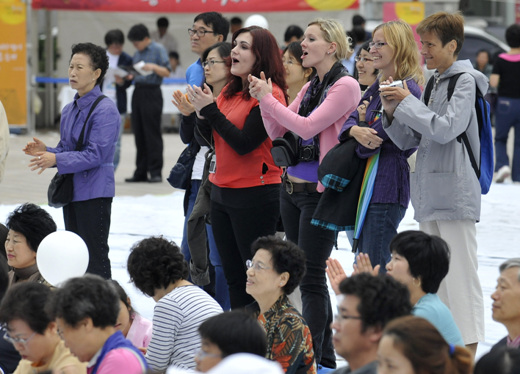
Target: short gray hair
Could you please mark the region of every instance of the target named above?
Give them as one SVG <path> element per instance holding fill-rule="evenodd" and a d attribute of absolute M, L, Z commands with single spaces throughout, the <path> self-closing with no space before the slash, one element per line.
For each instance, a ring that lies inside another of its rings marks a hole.
<path fill-rule="evenodd" d="M 520 258 L 516 257 L 518 258 L 512 258 L 507 260 L 500 265 L 499 269 L 500 273 L 510 268 L 519 268 L 519 270 L 517 279 L 520 283 Z"/>

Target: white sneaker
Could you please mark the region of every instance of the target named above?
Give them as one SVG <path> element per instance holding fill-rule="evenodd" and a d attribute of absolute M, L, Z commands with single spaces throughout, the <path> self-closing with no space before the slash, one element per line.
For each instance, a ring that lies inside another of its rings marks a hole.
<path fill-rule="evenodd" d="M 507 179 L 511 174 L 511 170 L 509 166 L 505 165 L 498 170 L 496 174 L 495 181 L 497 183 L 503 183 L 505 179 Z"/>

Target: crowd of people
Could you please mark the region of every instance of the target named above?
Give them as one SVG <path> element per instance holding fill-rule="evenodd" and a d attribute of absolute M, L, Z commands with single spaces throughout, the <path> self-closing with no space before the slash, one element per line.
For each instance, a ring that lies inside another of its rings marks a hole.
<path fill-rule="evenodd" d="M 185 194 L 185 225 L 180 247 L 162 237 L 150 237 L 135 243 L 129 251 L 127 269 L 132 285 L 156 302 L 151 321 L 141 316 L 121 285 L 111 278 L 108 243 L 117 153 L 126 106 L 125 88 L 133 82 L 132 123 L 137 149 L 136 170 L 126 182 L 161 182 L 163 165 L 160 121 L 163 98 L 159 85 L 171 72 L 177 40 L 167 33 L 168 20 L 160 17 L 156 34 L 141 24 L 131 27 L 127 36 L 137 50 L 133 58 L 123 53 L 124 33 L 113 29 L 106 34 L 106 49 L 91 43 L 76 43 L 70 52 L 69 81 L 78 94 L 63 110 L 59 145 L 51 148 L 35 137 L 22 151 L 31 156 L 29 167 L 39 173 L 56 166 L 58 173 L 73 175 L 73 197 L 62 209 L 66 229 L 81 235 L 89 251 L 88 275 L 69 279 L 54 289 L 38 272 L 37 253 L 40 242 L 57 229 L 52 217 L 39 206 L 27 202 L 13 211 L 0 231 L 6 257 L 0 256 L 0 302 L 0 372 L 21 374 L 46 371 L 88 374 L 210 372 L 229 367 L 287 373 L 444 373 L 463 374 L 487 372 L 512 373 L 520 364 L 520 258 L 503 262 L 493 298 L 493 318 L 507 327 L 508 335 L 474 366 L 477 343 L 483 341 L 483 296 L 477 273 L 476 223 L 480 218 L 480 186 L 466 151 L 456 137 L 466 132 L 473 149 L 479 149 L 478 126 L 474 104 L 476 92 L 488 92 L 488 66 L 479 62 L 478 71 L 467 61 L 456 61 L 464 39 L 464 18 L 458 13 L 437 12 L 419 23 L 420 53 L 433 73 L 434 87 L 428 102 L 423 101 L 424 78 L 411 27 L 401 20 L 382 23 L 368 37 L 358 20 L 349 37 L 339 21 L 315 18 L 304 31 L 294 24 L 287 29 L 283 51 L 268 28 L 246 24 L 233 30 L 230 43 L 226 42 L 231 24 L 218 12 L 198 14 L 187 32 L 197 60 L 186 69 L 187 92 L 175 92 L 172 101 L 182 114 L 181 137 L 195 154 Z M 328 258 L 337 240 L 337 219 L 346 195 L 359 197 L 361 186 L 338 190 L 320 176 L 329 154 L 350 144 L 349 160 L 339 160 L 340 168 L 357 159 L 357 178 L 366 177 L 373 165 L 375 178 L 363 225 L 357 240 L 355 273 L 348 277 L 339 262 Z M 506 30 L 511 53 L 500 55 L 491 72 L 491 86 L 498 86 L 499 106 L 513 106 L 517 98 L 510 92 L 520 51 L 520 30 L 516 24 Z M 397 231 L 411 199 L 420 231 Z M 109 68 L 123 64 L 144 63 L 140 73 L 106 77 Z M 271 154 L 273 143 L 285 144 L 286 164 L 279 164 Z M 450 77 L 463 72 L 451 99 L 446 98 Z M 333 313 L 327 286 L 327 276 L 337 296 L 338 312 Z M 509 161 L 497 152 L 498 177 L 503 176 Z M 408 158 L 416 151 L 418 160 L 412 172 Z M 337 355 L 345 359 L 348 366 L 336 369 Z M 503 132 L 517 124 L 503 122 Z M 513 160 L 513 181 L 518 166 Z"/>

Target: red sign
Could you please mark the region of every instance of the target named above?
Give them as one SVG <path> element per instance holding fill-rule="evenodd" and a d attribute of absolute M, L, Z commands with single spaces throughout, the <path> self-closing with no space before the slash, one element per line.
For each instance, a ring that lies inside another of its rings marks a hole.
<path fill-rule="evenodd" d="M 290 11 L 334 10 L 355 9 L 359 9 L 359 0 L 33 0 L 32 4 L 35 9 L 87 10 L 92 11 L 115 11 L 173 13 L 196 13 L 212 11 L 223 12 L 267 12 Z"/>

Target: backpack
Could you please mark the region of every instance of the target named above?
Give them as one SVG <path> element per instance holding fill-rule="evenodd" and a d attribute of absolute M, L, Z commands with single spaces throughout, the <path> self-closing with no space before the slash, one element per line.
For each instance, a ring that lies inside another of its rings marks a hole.
<path fill-rule="evenodd" d="M 480 165 L 477 164 L 474 153 L 469 142 L 466 131 L 457 137 L 458 142 L 463 142 L 467 150 L 472 165 L 480 184 L 482 194 L 487 194 L 489 190 L 493 177 L 494 167 L 494 157 L 492 127 L 490 116 L 490 108 L 489 103 L 485 100 L 484 96 L 476 85 L 476 92 L 475 107 L 479 129 L 480 153 Z M 459 73 L 451 77 L 448 85 L 447 96 L 448 101 L 451 99 L 458 79 L 462 73 Z M 424 92 L 424 102 L 428 105 L 433 85 L 434 77 L 432 76 L 428 82 Z"/>

